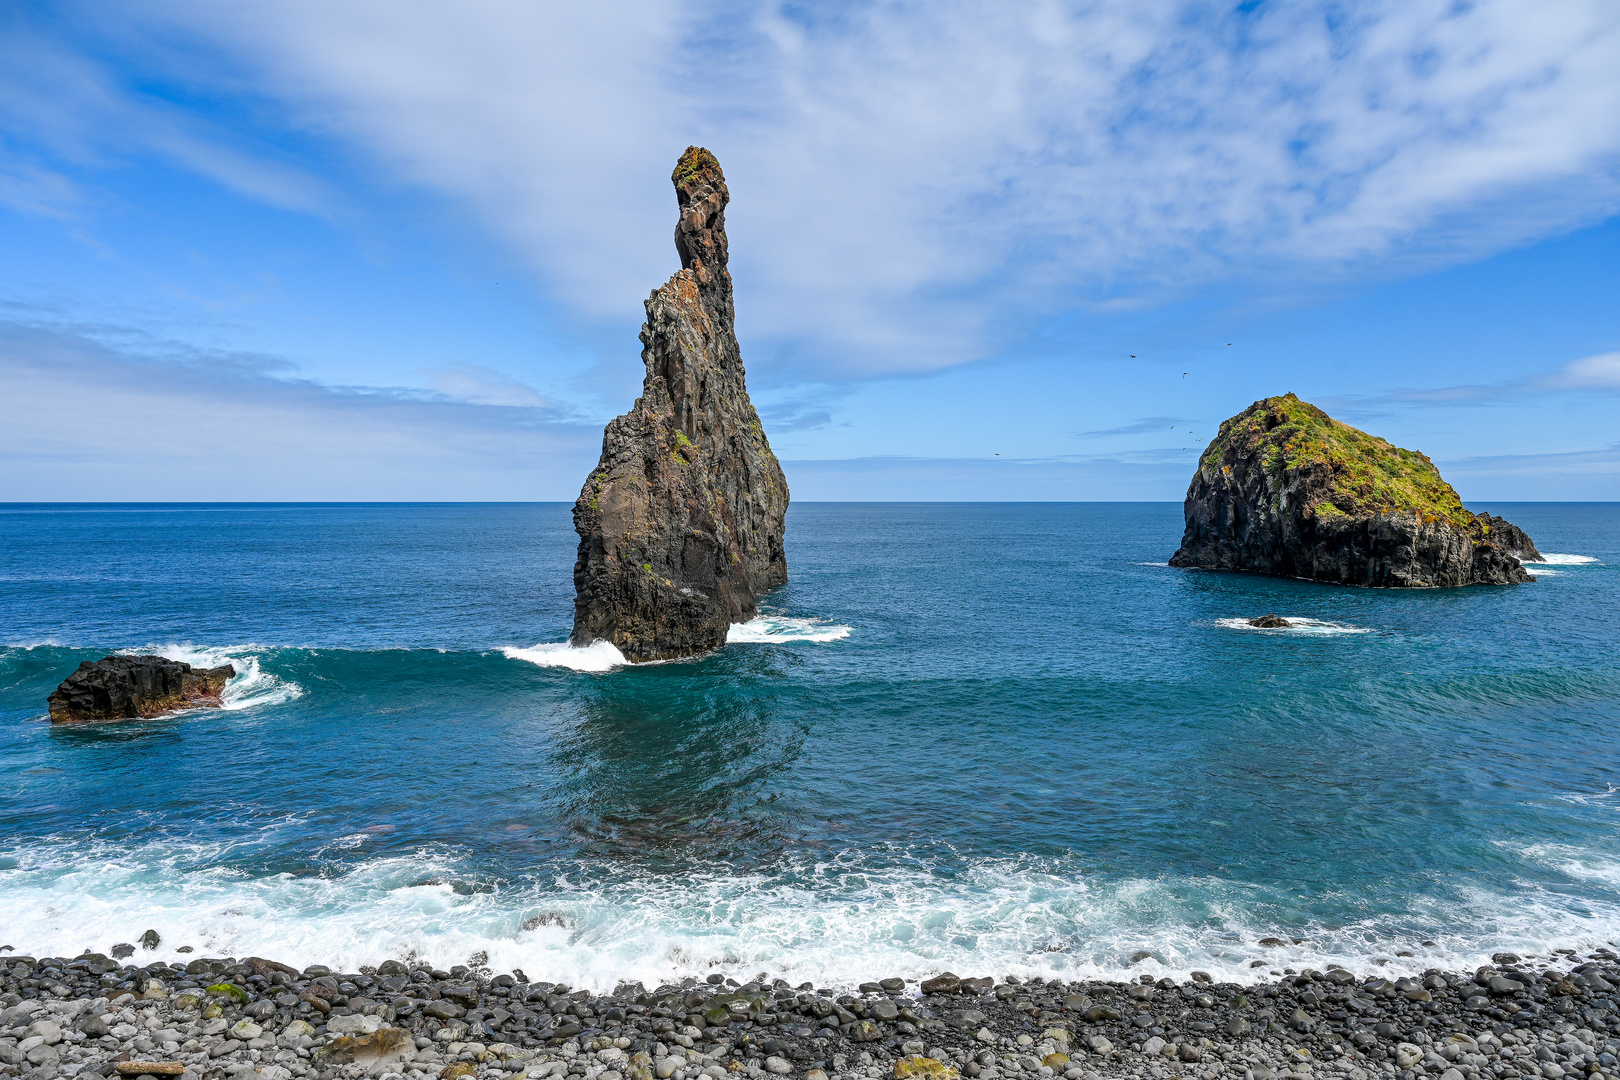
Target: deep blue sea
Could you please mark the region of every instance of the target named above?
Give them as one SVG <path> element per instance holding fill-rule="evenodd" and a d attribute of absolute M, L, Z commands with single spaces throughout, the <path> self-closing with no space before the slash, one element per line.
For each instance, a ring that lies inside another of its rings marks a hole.
<path fill-rule="evenodd" d="M 1389 971 L 1475 964 L 1499 948 L 1532 953 L 1620 940 L 1620 504 L 1480 505 L 1523 526 L 1552 558 L 1529 586 L 1387 593 L 1166 567 L 1182 530 L 1179 504 L 796 504 L 788 516 L 789 583 L 714 656 L 627 669 L 604 650 L 567 650 L 575 541 L 567 505 L 0 505 L 0 942 L 40 956 L 106 948 L 155 927 L 170 950 L 353 966 L 412 953 L 448 966 L 485 951 L 494 967 L 586 987 L 720 971 L 835 982 L 918 973 L 1081 975 L 1208 970 L 1240 978 L 1328 962 Z M 223 709 L 100 725 L 51 727 L 43 699 L 80 661 L 133 650 L 239 668 Z M 1295 630 L 1255 631 L 1240 620 L 1270 611 L 1306 621 Z"/>

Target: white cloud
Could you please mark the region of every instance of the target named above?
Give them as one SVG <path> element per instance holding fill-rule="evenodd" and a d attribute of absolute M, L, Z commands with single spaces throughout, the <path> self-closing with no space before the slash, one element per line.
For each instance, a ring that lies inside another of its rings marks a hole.
<path fill-rule="evenodd" d="M 1545 371 L 1493 384 L 1466 384 L 1424 389 L 1405 389 L 1372 396 L 1335 399 L 1328 404 L 1341 402 L 1348 408 L 1362 411 L 1384 405 L 1476 405 L 1518 402 L 1529 396 L 1591 390 L 1620 392 L 1620 352 L 1610 352 L 1578 359 L 1552 371 Z"/>
<path fill-rule="evenodd" d="M 461 362 L 449 364 L 428 373 L 428 383 L 437 391 L 452 400 L 471 404 L 536 408 L 555 410 L 559 406 L 533 387 L 507 375 L 484 366 Z"/>
<path fill-rule="evenodd" d="M 140 351 L 109 345 L 106 326 L 89 332 L 0 321 L 0 491 L 0 501 L 373 500 L 571 500 L 597 456 L 601 430 L 530 402 L 489 404 L 449 400 L 416 391 L 328 386 L 279 375 L 287 366 L 273 358 L 205 354 L 184 345 L 171 350 L 137 333 Z"/>
<path fill-rule="evenodd" d="M 1620 390 L 1620 352 L 1610 352 L 1580 359 L 1569 364 L 1545 380 L 1547 385 L 1558 388 Z"/>
<path fill-rule="evenodd" d="M 300 126 L 366 149 L 384 173 L 461 199 L 530 259 L 560 298 L 585 317 L 623 319 L 673 267 L 668 169 L 688 141 L 710 145 L 726 167 L 734 196 L 731 224 L 742 328 L 757 348 L 749 359 L 805 378 L 933 369 L 981 356 L 1036 314 L 1282 270 L 1289 277 L 1377 272 L 1478 255 L 1617 211 L 1620 196 L 1620 9 L 1610 0 L 1372 0 L 1349 7 L 1324 2 L 1228 7 L 1201 2 L 944 0 L 839 6 L 646 0 L 610 5 L 408 0 L 273 0 L 251 5 L 151 0 L 146 28 L 224 50 L 241 65 L 226 82 L 281 101 Z M 246 191 L 252 183 L 199 155 L 198 167 Z"/>
<path fill-rule="evenodd" d="M 146 155 L 188 169 L 242 195 L 283 209 L 326 215 L 335 212 L 335 198 L 327 186 L 299 168 L 232 146 L 230 132 L 159 98 L 125 91 L 102 67 L 49 36 L 32 29 L 13 14 L 0 23 L 0 136 L 10 135 L 10 141 L 44 148 L 60 159 L 78 164 L 107 164 L 124 154 Z M 63 217 L 84 211 L 85 195 L 67 177 L 11 151 L 12 164 L 0 171 L 0 199 L 17 208 Z"/>

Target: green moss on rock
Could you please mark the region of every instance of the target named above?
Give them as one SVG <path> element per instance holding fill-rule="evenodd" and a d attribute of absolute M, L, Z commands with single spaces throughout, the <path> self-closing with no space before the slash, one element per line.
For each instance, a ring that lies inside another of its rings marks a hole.
<path fill-rule="evenodd" d="M 1474 518 L 1426 454 L 1402 448 L 1334 419 L 1318 408 L 1290 393 L 1261 400 L 1226 422 L 1202 455 L 1201 467 L 1216 470 L 1229 467 L 1230 455 L 1259 456 L 1266 471 L 1279 480 L 1289 473 L 1327 465 L 1334 477 L 1330 488 L 1314 493 L 1313 502 L 1302 509 L 1323 518 L 1355 517 L 1402 512 L 1415 513 L 1427 519 L 1443 520 L 1466 529 Z"/>
<path fill-rule="evenodd" d="M 679 159 L 672 175 L 672 180 L 678 189 L 695 181 L 703 172 L 708 171 L 716 175 L 720 175 L 720 167 L 717 160 L 710 151 L 701 147 L 689 146 Z"/>

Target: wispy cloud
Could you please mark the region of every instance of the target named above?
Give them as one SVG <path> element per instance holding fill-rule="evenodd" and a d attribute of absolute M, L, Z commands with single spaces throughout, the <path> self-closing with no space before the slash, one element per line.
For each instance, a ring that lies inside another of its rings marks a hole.
<path fill-rule="evenodd" d="M 1470 497 L 1470 489 L 1488 489 L 1500 500 L 1563 501 L 1620 501 L 1620 442 L 1606 446 L 1551 452 L 1470 456 L 1440 462 L 1442 472 L 1460 491 L 1471 505 L 1478 500 Z"/>
<path fill-rule="evenodd" d="M 1576 361 L 1545 377 L 1545 386 L 1549 389 L 1599 389 L 1620 392 L 1620 350 L 1587 357 Z"/>
<path fill-rule="evenodd" d="M 785 434 L 819 429 L 833 425 L 833 413 L 839 393 L 830 389 L 791 397 L 757 401 L 756 408 L 768 430 Z"/>
<path fill-rule="evenodd" d="M 555 414 L 561 408 L 559 404 L 528 384 L 485 366 L 459 362 L 446 365 L 427 374 L 433 388 L 450 400 L 478 405 L 511 406 L 546 410 Z"/>
<path fill-rule="evenodd" d="M 435 4 L 378 0 L 273 0 L 248 6 L 172 0 L 146 4 L 129 34 L 174 45 L 166 78 L 201 92 L 275 101 L 299 132 L 319 132 L 367 155 L 388 184 L 404 178 L 472 207 L 490 230 L 525 253 L 561 300 L 586 318 L 618 318 L 670 271 L 668 167 L 688 141 L 715 148 L 731 176 L 733 249 L 745 332 L 762 345 L 749 360 L 802 380 L 930 370 L 981 357 L 1035 313 L 1130 301 L 1233 276 L 1343 277 L 1468 258 L 1586 222 L 1620 209 L 1620 126 L 1591 119 L 1620 114 L 1620 9 L 1606 0 L 1537 4 L 1522 0 L 1370 0 L 1349 10 L 1327 0 L 1278 5 L 960 0 L 803 6 L 759 0 L 642 0 L 612 5 Z M 67 115 L 64 130 L 125 125 L 175 160 L 282 206 L 320 201 L 300 180 L 151 110 L 133 125 L 110 84 L 57 63 L 62 102 L 12 93 L 7 105 L 37 118 Z M 117 21 L 98 5 L 85 21 Z"/>
<path fill-rule="evenodd" d="M 1363 410 L 1388 405 L 1483 405 L 1523 400 L 1527 396 L 1573 391 L 1620 392 L 1620 352 L 1609 352 L 1575 360 L 1554 371 L 1536 373 L 1515 379 L 1486 384 L 1462 384 L 1433 388 L 1401 389 L 1371 396 L 1339 399 L 1354 408 Z"/>
<path fill-rule="evenodd" d="M 0 322 L 0 474 L 0 500 L 369 499 L 573 499 L 599 448 L 600 426 L 578 422 L 546 403 L 487 402 L 391 387 L 328 386 L 297 378 L 279 358 L 207 352 L 144 338 L 138 352 L 108 344 L 103 326 L 80 333 L 69 327 Z"/>
<path fill-rule="evenodd" d="M 1187 483 L 1188 468 L 1176 464 L 1126 460 L 1122 457 L 1009 459 L 894 457 L 887 456 L 832 460 L 786 460 L 782 463 L 796 500 L 963 501 L 1127 501 L 1180 499 Z"/>
<path fill-rule="evenodd" d="M 1164 416 L 1145 417 L 1127 425 L 1106 429 L 1076 432 L 1076 437 L 1096 437 L 1159 433 L 1165 433 L 1179 425 L 1190 423 L 1183 418 Z"/>
<path fill-rule="evenodd" d="M 341 201 L 330 185 L 301 168 L 269 153 L 245 149 L 232 131 L 187 108 L 121 84 L 106 68 L 30 23 L 18 9 L 0 15 L 0 137 L 13 147 L 12 164 L 0 170 L 0 198 L 15 208 L 61 217 L 86 211 L 84 190 L 63 171 L 36 160 L 42 154 L 79 167 L 111 167 L 129 155 L 156 159 L 200 175 L 249 198 L 284 209 L 327 216 L 337 212 Z"/>

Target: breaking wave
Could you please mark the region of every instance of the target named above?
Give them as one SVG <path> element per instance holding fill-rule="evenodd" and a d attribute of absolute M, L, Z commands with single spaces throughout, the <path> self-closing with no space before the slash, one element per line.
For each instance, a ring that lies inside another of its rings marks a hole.
<path fill-rule="evenodd" d="M 265 671 L 261 667 L 261 646 L 210 647 L 172 644 L 120 650 L 123 655 L 156 655 L 188 664 L 195 668 L 211 668 L 230 663 L 236 670 L 236 674 L 226 685 L 221 695 L 222 707 L 227 710 L 239 710 L 261 706 L 282 704 L 302 696 L 304 691 L 300 685 Z"/>
<path fill-rule="evenodd" d="M 615 645 L 606 641 L 597 641 L 581 648 L 567 643 L 542 643 L 529 648 L 505 647 L 500 651 L 508 658 L 527 662 L 543 667 L 563 668 L 586 673 L 603 673 L 628 665 L 629 661 Z"/>
<path fill-rule="evenodd" d="M 1419 890 L 1395 905 L 1336 920 L 1301 919 L 1285 888 L 1200 876 L 1093 878 L 1070 858 L 977 858 L 939 875 L 926 852 L 852 853 L 786 862 L 750 873 L 719 865 L 672 874 L 567 862 L 493 883 L 449 851 L 364 855 L 374 837 L 362 832 L 333 837 L 331 846 L 360 856 L 341 873 L 245 875 L 227 862 L 229 843 L 187 842 L 139 845 L 61 840 L 14 848 L 0 866 L 10 940 L 41 956 L 100 949 L 156 928 L 163 942 L 151 959 L 174 959 L 181 945 L 212 955 L 263 955 L 299 965 L 322 963 L 347 968 L 412 954 L 446 967 L 485 952 L 492 967 L 606 991 L 621 981 L 665 982 L 717 971 L 746 978 L 758 973 L 843 987 L 881 976 L 921 977 L 946 969 L 969 974 L 1118 979 L 1206 971 L 1233 981 L 1263 980 L 1283 968 L 1338 963 L 1358 972 L 1415 973 L 1429 967 L 1468 971 L 1498 949 L 1542 956 L 1557 948 L 1591 949 L 1620 932 L 1620 902 L 1574 900 L 1554 888 Z M 1512 849 L 1525 866 L 1613 885 L 1617 871 L 1612 859 L 1582 849 L 1546 845 Z"/>
<path fill-rule="evenodd" d="M 763 615 L 747 622 L 731 624 L 727 634 L 727 643 L 779 643 L 799 641 L 828 642 L 844 639 L 852 633 L 852 627 L 814 618 L 797 618 L 778 615 Z"/>

